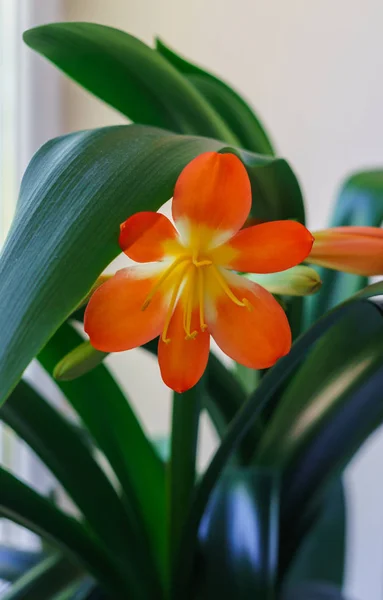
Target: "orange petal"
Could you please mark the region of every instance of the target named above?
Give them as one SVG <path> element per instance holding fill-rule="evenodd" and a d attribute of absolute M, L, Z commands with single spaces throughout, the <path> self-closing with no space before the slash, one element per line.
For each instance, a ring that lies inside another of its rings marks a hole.
<path fill-rule="evenodd" d="M 231 231 L 231 235 L 240 229 L 246 220 L 251 208 L 251 187 L 247 172 L 241 161 L 234 154 L 221 154 L 214 152 L 208 152 L 198 156 L 185 167 L 178 178 L 173 195 L 172 211 L 175 222 L 183 229 L 188 226 L 204 227 L 214 235 Z M 229 232 L 224 240 L 230 237 Z"/>
<path fill-rule="evenodd" d="M 315 241 L 307 262 L 325 267 L 359 275 L 370 276 L 383 274 L 383 229 L 372 227 L 345 227 L 332 228 L 314 233 Z"/>
<path fill-rule="evenodd" d="M 289 352 L 291 345 L 291 332 L 287 318 L 282 308 L 270 293 L 256 283 L 252 283 L 237 275 L 227 273 L 226 278 L 231 290 L 240 301 L 246 299 L 250 308 L 238 306 L 222 292 L 215 298 L 214 305 L 207 312 L 207 322 L 211 333 L 220 348 L 230 357 L 239 363 L 250 368 L 259 369 L 270 367 L 280 358 Z"/>
<path fill-rule="evenodd" d="M 226 267 L 240 271 L 256 273 L 272 273 L 286 270 L 300 263 L 308 256 L 313 244 L 313 236 L 304 226 L 297 222 L 291 221 L 274 221 L 246 228 L 240 231 L 224 245 L 215 249 L 213 260 L 223 263 Z"/>
<path fill-rule="evenodd" d="M 130 267 L 119 271 L 108 281 L 96 290 L 90 300 L 85 312 L 84 325 L 86 333 L 89 335 L 91 344 L 97 349 L 106 352 L 115 352 L 127 350 L 140 346 L 159 335 L 163 327 L 166 314 L 166 304 L 163 294 L 157 292 L 147 308 L 142 310 L 143 304 L 158 277 L 158 273 L 154 275 L 141 267 Z"/>
<path fill-rule="evenodd" d="M 178 234 L 173 225 L 165 215 L 154 212 L 139 212 L 128 218 L 120 227 L 119 245 L 123 251 L 132 259 L 137 262 L 152 262 L 157 261 L 163 258 L 165 254 L 171 252 L 173 246 L 177 248 L 177 244 Z"/>
<path fill-rule="evenodd" d="M 205 371 L 208 359 L 210 342 L 210 334 L 206 331 L 202 333 L 199 329 L 199 310 L 194 310 L 192 314 L 191 326 L 191 330 L 198 330 L 198 333 L 194 339 L 185 339 L 186 335 L 183 326 L 183 308 L 180 301 L 178 302 L 170 323 L 167 335 L 171 342 L 166 343 L 160 338 L 158 349 L 158 358 L 162 377 L 165 384 L 176 392 L 181 393 L 186 391 L 195 385 L 199 380 Z"/>

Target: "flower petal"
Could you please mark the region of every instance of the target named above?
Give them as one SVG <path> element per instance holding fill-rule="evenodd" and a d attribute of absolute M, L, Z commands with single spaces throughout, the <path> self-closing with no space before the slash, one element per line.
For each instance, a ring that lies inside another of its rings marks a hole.
<path fill-rule="evenodd" d="M 370 276 L 383 274 L 383 230 L 375 227 L 344 227 L 332 228 L 314 233 L 315 241 L 307 262 L 325 267 L 359 275 Z"/>
<path fill-rule="evenodd" d="M 147 296 L 158 278 L 158 274 L 141 267 L 129 267 L 119 271 L 108 281 L 96 290 L 90 300 L 85 313 L 84 323 L 85 331 L 89 335 L 91 344 L 97 349 L 106 352 L 115 352 L 127 350 L 140 346 L 159 335 L 163 327 L 166 314 L 166 304 L 164 296 L 160 291 L 156 293 L 152 300 L 144 311 L 142 307 Z"/>
<path fill-rule="evenodd" d="M 312 268 L 302 265 L 298 265 L 282 272 L 266 274 L 250 274 L 245 277 L 251 281 L 257 283 L 273 294 L 293 296 L 304 296 L 316 293 L 320 288 L 322 283 L 319 274 Z"/>
<path fill-rule="evenodd" d="M 313 245 L 313 236 L 303 225 L 294 221 L 274 221 L 246 228 L 240 231 L 224 245 L 214 250 L 214 260 L 229 268 L 244 272 L 265 273 L 279 272 L 297 265 L 307 257 Z"/>
<path fill-rule="evenodd" d="M 199 313 L 197 309 L 192 312 L 191 330 L 198 330 L 198 333 L 194 339 L 185 339 L 186 335 L 183 326 L 183 307 L 180 301 L 178 302 L 171 320 L 167 334 L 171 342 L 165 343 L 160 337 L 158 349 L 158 358 L 162 377 L 165 384 L 176 392 L 181 393 L 186 391 L 195 385 L 199 380 L 205 371 L 208 359 L 210 343 L 210 335 L 207 331 L 201 332 L 199 329 Z"/>
<path fill-rule="evenodd" d="M 250 368 L 259 369 L 270 367 L 280 358 L 289 352 L 291 345 L 291 332 L 287 318 L 282 308 L 270 293 L 256 283 L 250 282 L 243 277 L 227 272 L 225 276 L 232 292 L 240 300 L 246 299 L 250 306 L 249 308 L 238 306 L 223 292 L 215 297 L 214 306 L 209 307 L 206 317 L 210 332 L 219 346 L 227 355 L 241 364 Z"/>
<path fill-rule="evenodd" d="M 233 154 L 221 154 L 214 152 L 208 152 L 198 156 L 185 167 L 178 178 L 173 195 L 172 212 L 174 220 L 181 232 L 185 231 L 190 234 L 190 229 L 205 229 L 213 236 L 222 235 L 222 240 L 227 239 L 241 228 L 250 212 L 251 204 L 251 187 L 247 172 L 241 161 Z"/>
<path fill-rule="evenodd" d="M 128 255 L 131 259 L 137 262 L 154 262 L 162 259 L 166 254 L 170 254 L 179 249 L 178 238 L 178 233 L 168 218 L 164 214 L 153 212 L 139 212 L 128 218 L 120 227 L 119 244 L 124 253 Z"/>

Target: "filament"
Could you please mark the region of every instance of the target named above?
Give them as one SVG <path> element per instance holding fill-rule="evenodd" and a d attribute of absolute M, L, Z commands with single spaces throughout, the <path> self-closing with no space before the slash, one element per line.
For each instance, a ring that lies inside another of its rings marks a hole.
<path fill-rule="evenodd" d="M 207 324 L 205 323 L 204 312 L 204 274 L 202 269 L 198 269 L 198 289 L 199 311 L 199 316 L 200 328 L 203 333 L 207 328 Z"/>
<path fill-rule="evenodd" d="M 217 267 L 213 264 L 211 268 L 217 280 L 228 297 L 237 305 L 241 307 L 245 307 L 249 308 L 250 304 L 249 304 L 248 300 L 244 299 L 241 301 L 237 298 L 231 290 L 225 279 Z"/>
<path fill-rule="evenodd" d="M 198 332 L 196 331 L 191 332 L 191 323 L 193 307 L 194 292 L 195 282 L 195 269 L 192 269 L 190 276 L 185 288 L 186 302 L 184 316 L 184 328 L 186 335 L 185 339 L 187 340 L 195 338 Z"/>
<path fill-rule="evenodd" d="M 181 256 L 172 263 L 162 274 L 146 298 L 142 306 L 141 310 L 145 310 L 149 305 L 155 294 L 168 277 L 170 276 L 179 265 L 186 261 L 190 261 L 190 258 L 183 256 Z"/>
<path fill-rule="evenodd" d="M 178 276 L 177 282 L 175 284 L 167 312 L 165 323 L 162 334 L 162 338 L 163 342 L 168 343 L 170 342 L 170 338 L 167 338 L 167 334 L 169 326 L 173 313 L 174 308 L 177 300 L 178 294 L 184 278 L 187 272 L 192 265 L 192 263 L 188 262 L 181 271 Z"/>

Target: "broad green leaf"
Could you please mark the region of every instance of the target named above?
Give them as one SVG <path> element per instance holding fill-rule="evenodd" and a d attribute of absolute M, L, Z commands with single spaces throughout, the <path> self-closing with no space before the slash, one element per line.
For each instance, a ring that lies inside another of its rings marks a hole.
<path fill-rule="evenodd" d="M 78 83 L 137 123 L 161 127 L 180 133 L 211 136 L 233 144 L 240 143 L 220 116 L 196 89 L 164 58 L 157 52 L 136 38 L 120 30 L 95 23 L 53 23 L 32 29 L 24 33 L 24 41 L 33 49 L 47 58 Z"/>
<path fill-rule="evenodd" d="M 329 585 L 324 582 L 318 581 L 314 583 L 306 583 L 290 587 L 283 591 L 280 600 L 346 600 L 342 593 L 342 590 L 335 586 Z"/>
<path fill-rule="evenodd" d="M 281 392 L 294 371 L 305 358 L 308 351 L 336 322 L 352 310 L 358 310 L 370 304 L 364 300 L 352 300 L 338 307 L 323 317 L 307 332 L 298 339 L 293 346 L 291 352 L 280 360 L 263 378 L 261 383 L 233 420 L 222 442 L 200 482 L 196 491 L 185 533 L 181 549 L 177 575 L 179 589 L 187 585 L 190 580 L 195 554 L 197 533 L 200 522 L 211 493 L 221 474 L 231 457 L 245 437 L 253 428 L 253 444 L 255 450 L 261 438 L 262 429 L 254 430 L 254 426 L 262 414 Z M 365 296 L 380 293 L 380 287 L 376 286 L 364 292 Z M 372 306 L 372 310 L 378 310 Z"/>
<path fill-rule="evenodd" d="M 173 569 L 179 550 L 179 545 L 190 508 L 196 477 L 196 457 L 202 395 L 204 386 L 204 377 L 198 384 L 183 394 L 173 393 L 173 402 L 171 436 L 171 451 L 168 466 L 168 488 L 169 492 L 167 520 L 169 524 L 169 529 L 171 560 L 171 568 Z"/>
<path fill-rule="evenodd" d="M 343 583 L 346 555 L 346 504 L 345 493 L 342 479 L 338 478 L 329 487 L 325 494 L 319 509 L 316 513 L 310 528 L 305 534 L 301 544 L 291 563 L 290 567 L 284 579 L 286 585 L 291 586 L 310 581 L 322 581 L 342 587 Z"/>
<path fill-rule="evenodd" d="M 120 223 L 137 210 L 157 210 L 172 194 L 175 182 L 181 170 L 190 160 L 203 151 L 228 149 L 215 140 L 180 136 L 159 130 L 131 125 L 75 133 L 48 142 L 33 158 L 23 179 L 15 220 L 0 257 L 0 329 L 2 333 L 0 352 L 0 402 L 4 401 L 17 382 L 26 366 L 85 296 L 100 273 L 119 252 L 118 235 Z M 283 160 L 260 157 L 247 152 L 238 151 L 251 177 L 256 208 L 271 217 L 283 213 L 283 206 L 287 206 L 293 219 L 302 202 L 298 184 L 290 168 Z"/>
<path fill-rule="evenodd" d="M 119 569 L 124 573 L 131 583 L 132 589 L 140 590 L 142 583 L 155 584 L 153 574 L 132 514 L 125 509 L 115 490 L 93 457 L 89 449 L 73 428 L 57 410 L 43 399 L 22 380 L 15 389 L 7 402 L 0 410 L 0 416 L 36 453 L 55 476 L 81 511 L 89 527 L 112 553 Z"/>
<path fill-rule="evenodd" d="M 28 571 L 10 587 L 2 598 L 2 600 L 52 600 L 53 596 L 55 595 L 72 581 L 78 580 L 81 576 L 83 572 L 80 566 L 59 555 L 54 555 L 46 558 Z"/>
<path fill-rule="evenodd" d="M 383 221 L 383 170 L 366 171 L 355 173 L 344 183 L 337 200 L 331 226 L 371 226 L 380 227 Z M 366 286 L 368 282 L 367 277 L 345 273 L 323 268 L 318 268 L 322 281 L 321 293 L 311 298 L 306 299 L 306 323 L 311 323 L 329 309 L 348 298 Z"/>
<path fill-rule="evenodd" d="M 43 559 L 44 555 L 41 551 L 21 550 L 5 545 L 0 545 L 0 579 L 6 581 L 13 582 Z"/>
<path fill-rule="evenodd" d="M 157 39 L 156 47 L 159 53 L 167 59 L 201 94 L 216 110 L 229 128 L 237 137 L 242 147 L 257 153 L 270 155 L 274 154 L 273 146 L 261 123 L 252 110 L 239 94 L 223 81 L 179 56 L 161 41 Z"/>
<path fill-rule="evenodd" d="M 58 385 L 99 447 L 103 451 L 114 471 L 122 487 L 124 494 L 122 500 L 129 514 L 133 516 L 141 543 L 145 548 L 149 540 L 160 573 L 164 578 L 167 567 L 167 541 L 165 497 L 165 475 L 164 468 L 144 432 L 127 399 L 105 366 L 101 365 L 94 370 L 73 381 L 59 381 Z M 51 374 L 59 357 L 79 343 L 81 336 L 66 322 L 58 330 L 39 354 L 38 359 L 47 371 Z M 150 556 L 146 562 L 151 563 Z"/>
<path fill-rule="evenodd" d="M 195 575 L 200 587 L 198 597 L 202 600 L 214 598 L 229 600 L 236 598 L 243 600 L 252 600 L 257 597 L 266 600 L 274 600 L 276 591 L 278 558 L 279 498 L 279 480 L 277 474 L 271 470 L 265 470 L 249 467 L 245 468 L 230 468 L 224 473 L 210 499 L 199 529 L 199 569 Z M 181 589 L 178 597 L 184 597 Z"/>
<path fill-rule="evenodd" d="M 282 531 L 282 545 L 286 541 L 281 560 L 283 570 L 288 563 L 302 535 L 301 522 L 310 506 L 323 491 L 326 485 L 345 465 L 357 449 L 382 420 L 383 414 L 381 403 L 381 387 L 383 383 L 383 315 L 377 306 L 366 301 L 352 305 L 352 310 L 326 333 L 307 354 L 305 359 L 282 395 L 264 434 L 255 456 L 256 462 L 283 469 L 284 473 L 283 501 L 281 507 Z"/>
<path fill-rule="evenodd" d="M 113 598 L 124 600 L 131 595 L 131 587 L 126 579 L 116 567 L 110 556 L 94 537 L 75 519 L 63 513 L 49 501 L 20 481 L 4 469 L 0 468 L 0 515 L 9 519 L 33 531 L 47 540 L 63 552 L 70 559 L 82 565 L 111 593 Z"/>

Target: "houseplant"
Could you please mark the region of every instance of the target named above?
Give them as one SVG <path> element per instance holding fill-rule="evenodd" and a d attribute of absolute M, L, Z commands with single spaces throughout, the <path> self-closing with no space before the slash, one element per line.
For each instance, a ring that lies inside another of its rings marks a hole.
<path fill-rule="evenodd" d="M 0 331 L 0 377 L 1 417 L 41 457 L 79 509 L 80 518 L 70 516 L 51 499 L 43 497 L 3 469 L 1 473 L 0 514 L 30 528 L 48 542 L 50 550 L 10 588 L 7 598 L 24 598 L 228 598 L 341 599 L 345 549 L 345 512 L 341 471 L 383 418 L 379 392 L 383 376 L 383 321 L 378 296 L 383 290 L 381 282 L 366 286 L 382 255 L 380 231 L 350 230 L 352 251 L 334 266 L 355 272 L 321 269 L 322 288 L 315 295 L 304 298 L 311 285 L 289 287 L 279 300 L 288 317 L 295 342 L 290 352 L 265 373 L 239 367 L 232 371 L 212 354 L 202 380 L 183 394 L 174 393 L 170 456 L 162 456 L 146 436 L 127 399 L 101 361 L 105 354 L 84 342 L 73 322 L 82 323 L 85 298 L 104 268 L 119 252 L 119 225 L 139 211 L 155 211 L 171 197 L 179 174 L 195 157 L 207 152 L 230 153 L 242 162 L 250 179 L 253 199 L 251 218 L 257 222 L 287 220 L 304 223 L 304 206 L 297 179 L 286 161 L 276 157 L 268 136 L 248 105 L 226 84 L 176 55 L 159 41 L 153 50 L 126 33 L 90 23 L 50 24 L 25 33 L 25 42 L 81 84 L 137 124 L 79 132 L 48 142 L 33 158 L 23 179 L 16 216 L 0 260 Z M 383 217 L 383 173 L 375 171 L 355 174 L 342 187 L 332 222 L 332 226 L 379 227 Z M 20 376 L 34 356 L 56 381 L 80 419 L 77 428 Z M 205 472 L 196 475 L 195 458 L 201 408 L 207 410 L 222 442 Z M 97 450 L 107 457 L 119 485 L 114 486 L 95 458 Z M 156 346 L 149 342 L 145 350 L 156 353 Z M 363 267 L 354 267 L 363 251 Z"/>

